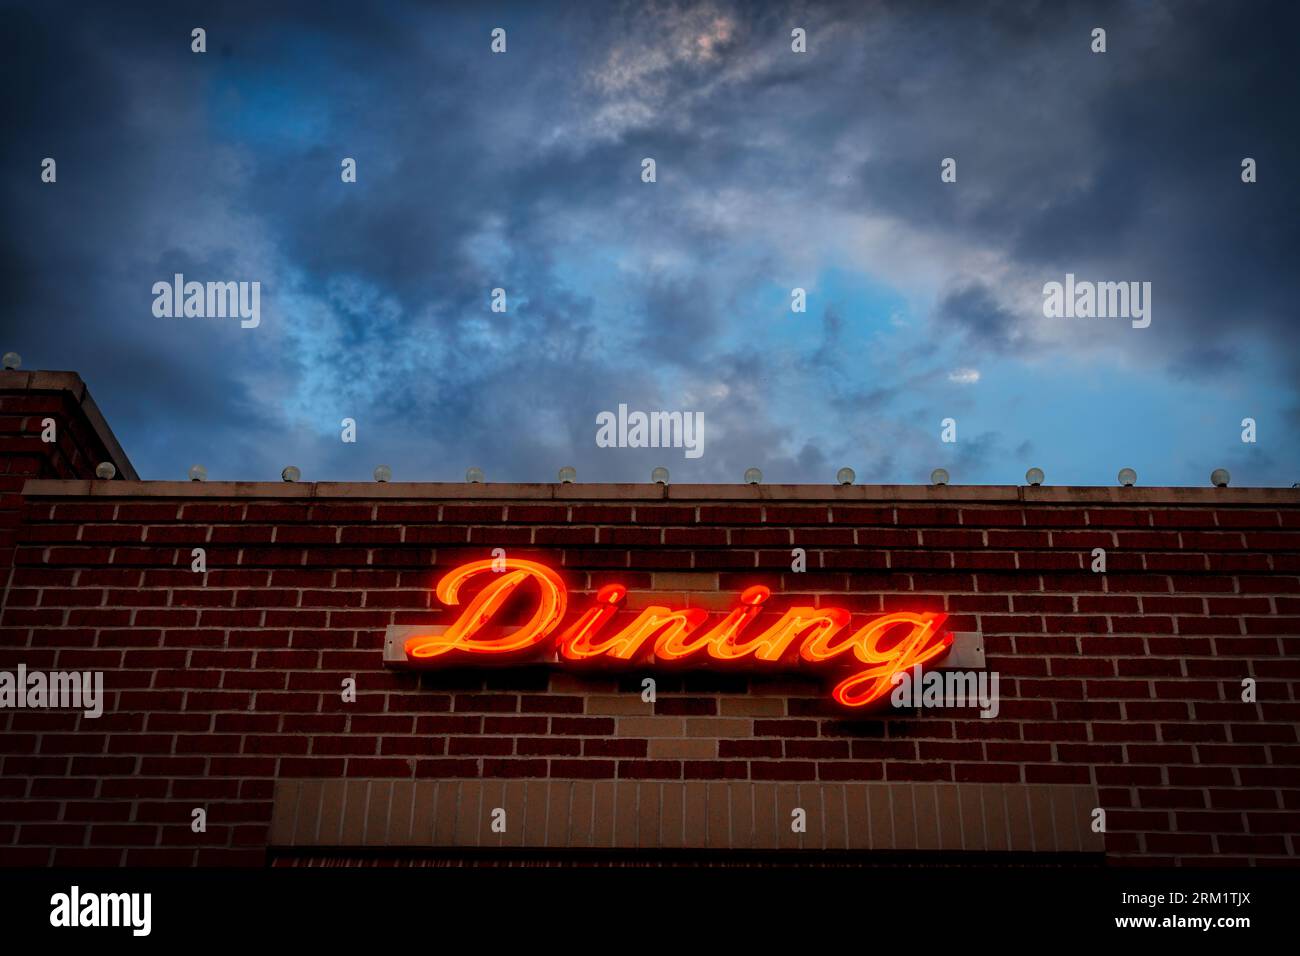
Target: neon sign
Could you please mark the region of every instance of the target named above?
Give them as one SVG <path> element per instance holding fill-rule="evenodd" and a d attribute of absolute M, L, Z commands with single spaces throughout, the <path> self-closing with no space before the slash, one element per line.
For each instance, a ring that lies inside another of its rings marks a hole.
<path fill-rule="evenodd" d="M 953 636 L 939 631 L 948 615 L 941 613 L 899 612 L 876 616 L 844 636 L 852 615 L 839 607 L 792 606 L 784 610 L 774 622 L 762 629 L 752 626 L 771 596 L 770 588 L 758 584 L 742 591 L 737 606 L 708 628 L 709 611 L 697 607 L 678 610 L 655 604 L 646 607 L 621 626 L 612 623 L 628 591 L 621 583 L 600 587 L 591 605 L 554 638 L 551 648 L 557 660 L 574 663 L 605 660 L 614 663 L 704 664 L 710 668 L 769 667 L 797 664 L 834 673 L 839 678 L 830 695 L 845 707 L 863 707 L 888 695 L 894 675 L 941 659 L 951 649 Z M 499 558 L 470 562 L 449 572 L 436 584 L 436 597 L 446 607 L 459 607 L 465 584 L 484 582 L 450 626 L 420 628 L 402 644 L 406 664 L 418 666 L 518 659 L 537 655 L 565 618 L 569 593 L 558 573 L 542 564 L 522 559 Z M 521 627 L 507 627 L 500 623 L 503 609 L 525 582 L 537 589 L 531 615 Z"/>

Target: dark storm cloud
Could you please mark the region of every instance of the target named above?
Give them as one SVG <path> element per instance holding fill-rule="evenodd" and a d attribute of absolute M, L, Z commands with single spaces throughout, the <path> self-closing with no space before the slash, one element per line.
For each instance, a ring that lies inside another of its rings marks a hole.
<path fill-rule="evenodd" d="M 940 326 L 949 325 L 964 333 L 967 341 L 978 348 L 996 352 L 1010 351 L 1016 347 L 1022 319 L 1000 303 L 988 287 L 978 282 L 972 282 L 947 292 L 936 307 L 936 317 Z"/>
<path fill-rule="evenodd" d="M 1081 6 L 1052 3 L 965 7 L 934 18 L 934 7 L 878 19 L 883 49 L 896 54 L 873 71 L 878 81 L 863 89 L 864 109 L 880 146 L 861 168 L 859 202 L 907 221 L 1006 249 L 1015 262 L 1049 280 L 1070 271 L 1096 278 L 1151 280 L 1158 291 L 1163 353 L 1178 370 L 1212 373 L 1247 331 L 1273 339 L 1298 371 L 1300 356 L 1291 332 L 1291 290 L 1276 278 L 1300 256 L 1300 194 L 1288 175 L 1299 140 L 1293 114 L 1300 83 L 1291 53 L 1300 18 L 1296 5 L 1241 6 L 1207 2 Z M 939 319 L 968 325 L 974 339 L 1003 350 L 1010 322 L 987 297 L 965 290 L 940 302 Z M 940 156 L 957 158 L 961 194 L 934 190 Z M 1240 162 L 1247 155 L 1274 173 L 1247 187 L 1240 181 Z M 1108 30 L 1108 53 L 1092 54 L 1087 41 L 1094 25 Z M 926 46 L 910 42 L 924 20 Z"/>
<path fill-rule="evenodd" d="M 1039 348 L 998 281 L 954 262 L 935 294 L 934 340 L 904 340 L 891 361 L 866 362 L 852 302 L 822 309 L 819 331 L 795 344 L 755 343 L 752 290 L 795 279 L 799 242 L 836 214 L 888 221 L 938 262 L 954 247 L 989 254 L 1021 282 L 1075 273 L 1155 282 L 1159 339 L 1132 340 L 1133 357 L 1178 378 L 1245 366 L 1248 345 L 1298 369 L 1287 275 L 1296 256 L 1297 191 L 1285 175 L 1294 144 L 1293 7 L 1261 6 L 1245 16 L 1223 5 L 1006 3 L 989 8 L 943 4 L 508 4 L 502 7 L 334 3 L 238 6 L 9 7 L 0 50 L 6 97 L 0 238 L 6 294 L 2 341 L 36 367 L 80 370 L 144 476 L 172 478 L 200 459 L 215 477 L 274 477 L 291 455 L 309 477 L 363 478 L 383 459 L 402 477 L 459 478 L 470 463 L 501 479 L 548 480 L 565 463 L 592 479 L 643 480 L 664 452 L 595 448 L 595 415 L 616 405 L 705 411 L 708 451 L 698 463 L 675 462 L 695 480 L 735 480 L 752 464 L 772 480 L 830 480 L 837 464 L 855 462 L 862 480 L 923 479 L 936 456 L 929 433 L 948 397 L 943 332 L 952 331 L 970 360 Z M 263 328 L 153 319 L 149 286 L 179 270 L 192 277 L 263 281 Z M 962 469 L 978 475 L 1005 450 L 992 432 L 960 449 Z M 958 157 L 961 191 L 935 189 L 940 157 Z M 510 28 L 510 54 L 485 57 L 486 33 L 497 24 Z M 788 55 L 791 23 L 807 23 L 813 56 Z M 43 188 L 33 171 L 43 155 L 59 157 L 59 185 Z M 1245 188 L 1235 172 L 1243 154 L 1260 160 L 1260 183 Z M 1111 53 L 1088 53 L 1088 30 L 1107 26 Z M 337 441 L 342 415 L 361 423 L 355 449 Z M 486 311 L 490 290 L 501 285 L 511 301 L 504 317 Z M 340 189 L 339 159 L 357 157 L 358 183 Z M 208 29 L 209 54 L 189 53 L 190 28 Z M 639 183 L 641 157 L 659 160 L 659 183 Z M 899 261 L 871 264 L 888 280 Z"/>
<path fill-rule="evenodd" d="M 171 120 L 200 84 L 159 64 L 137 74 L 131 67 L 133 56 L 166 33 L 157 19 L 128 7 L 109 12 L 53 6 L 37 8 L 8 7 L 0 52 L 7 78 L 4 123 L 14 146 L 3 155 L 4 238 L 5 338 L 26 356 L 28 367 L 71 368 L 86 374 L 104 411 L 130 451 L 158 444 L 184 450 L 202 450 L 235 420 L 255 431 L 263 423 L 245 388 L 231 375 L 239 355 L 217 329 L 199 328 L 184 336 L 152 319 L 150 285 L 176 268 L 203 268 L 214 263 L 212 254 L 159 246 L 150 224 L 171 211 L 183 218 L 192 207 L 186 172 L 202 164 L 202 143 L 186 140 L 186 127 L 173 127 L 176 138 L 162 144 L 141 135 L 160 131 L 140 113 L 139 90 L 158 71 L 168 76 L 167 86 L 149 89 L 152 110 Z M 58 186 L 44 187 L 32 173 L 41 156 L 58 159 Z M 163 411 L 171 418 L 165 436 L 146 426 Z"/>
<path fill-rule="evenodd" d="M 721 319 L 717 305 L 713 300 L 711 288 L 701 275 L 682 280 L 652 277 L 643 293 L 644 313 L 641 335 L 641 346 L 659 360 L 679 361 L 683 353 L 680 343 L 706 341 L 714 336 Z"/>

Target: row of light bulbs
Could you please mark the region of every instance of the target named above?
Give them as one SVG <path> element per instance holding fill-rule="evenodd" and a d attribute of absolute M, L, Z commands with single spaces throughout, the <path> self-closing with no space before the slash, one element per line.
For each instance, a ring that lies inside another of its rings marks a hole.
<path fill-rule="evenodd" d="M 1129 487 L 1136 485 L 1137 473 L 1132 468 L 1122 468 L 1117 476 L 1120 486 Z M 1216 487 L 1227 487 L 1230 481 L 1230 472 L 1221 468 L 1211 472 L 1211 483 Z M 1033 487 L 1042 486 L 1045 476 L 1040 468 L 1030 468 L 1025 475 L 1026 484 Z M 96 467 L 96 476 L 109 481 L 116 476 L 116 468 L 111 462 L 103 462 Z M 949 484 L 950 474 L 942 467 L 931 472 L 930 485 L 945 486 Z M 392 468 L 387 465 L 378 465 L 373 472 L 374 481 L 384 483 L 392 480 Z M 652 469 L 651 483 L 668 485 L 670 476 L 667 468 L 660 466 Z M 844 467 L 837 472 L 836 479 L 839 485 L 853 485 L 856 475 L 852 468 Z M 281 473 L 282 481 L 291 483 L 301 480 L 301 470 L 295 466 L 287 466 Z M 569 465 L 560 469 L 558 479 L 560 483 L 575 483 L 577 478 L 577 470 Z M 477 467 L 470 467 L 464 477 L 467 483 L 485 483 L 484 471 Z M 205 481 L 208 477 L 204 465 L 196 464 L 189 469 L 189 478 L 193 481 Z M 744 474 L 745 484 L 762 484 L 761 469 L 750 467 Z M 1300 487 L 1299 482 L 1291 487 Z"/>

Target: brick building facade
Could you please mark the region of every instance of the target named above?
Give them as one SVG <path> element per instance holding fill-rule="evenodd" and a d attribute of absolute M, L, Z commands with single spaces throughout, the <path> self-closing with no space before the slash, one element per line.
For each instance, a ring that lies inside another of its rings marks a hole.
<path fill-rule="evenodd" d="M 140 481 L 75 374 L 0 372 L 0 571 L 4 576 L 0 670 L 103 670 L 109 703 L 97 720 L 70 711 L 9 709 L 0 714 L 0 865 L 254 865 L 332 861 L 599 860 L 788 858 L 823 861 L 998 859 L 1047 862 L 1295 864 L 1300 847 L 1300 491 L 1290 489 L 839 486 L 517 485 Z M 442 573 L 497 549 L 555 567 L 577 599 L 612 581 L 627 585 L 630 606 L 651 597 L 721 613 L 746 586 L 767 584 L 776 601 L 830 602 L 867 615 L 899 610 L 945 611 L 949 628 L 979 635 L 987 667 L 1000 675 L 1001 710 L 993 720 L 962 709 L 847 713 L 808 675 L 693 671 L 657 674 L 657 700 L 641 700 L 643 670 L 581 671 L 547 665 L 417 672 L 383 665 L 387 628 L 449 620 L 432 591 Z M 806 549 L 807 571 L 791 571 L 792 549 Z M 58 422 L 57 442 L 40 440 L 44 419 Z M 100 461 L 116 464 L 115 480 L 94 479 Z M 205 549 L 207 571 L 191 571 L 193 548 Z M 1106 549 L 1106 572 L 1092 571 L 1094 548 Z M 489 825 L 498 807 L 510 822 L 502 834 Z M 206 811 L 206 831 L 193 832 L 194 809 Z M 807 816 L 803 833 L 789 825 L 796 808 Z M 355 702 L 340 693 L 346 679 L 356 679 Z"/>

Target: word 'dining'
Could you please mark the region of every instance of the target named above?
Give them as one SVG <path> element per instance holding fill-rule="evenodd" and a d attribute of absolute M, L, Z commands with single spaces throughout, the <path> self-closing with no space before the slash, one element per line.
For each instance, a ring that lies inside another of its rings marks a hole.
<path fill-rule="evenodd" d="M 708 627 L 709 612 L 700 608 L 675 609 L 653 604 L 637 612 L 621 610 L 627 588 L 613 583 L 600 588 L 591 604 L 563 630 L 556 633 L 568 610 L 568 589 L 555 571 L 535 561 L 497 558 L 472 562 L 450 571 L 437 583 L 436 596 L 447 607 L 459 606 L 462 588 L 471 581 L 483 584 L 450 626 L 420 629 L 403 644 L 408 665 L 465 664 L 477 660 L 537 657 L 545 645 L 552 659 L 570 663 L 605 662 L 612 664 L 693 663 L 715 668 L 779 668 L 783 663 L 833 672 L 839 678 L 830 695 L 847 707 L 862 707 L 888 695 L 894 674 L 932 662 L 949 653 L 953 635 L 940 633 L 946 614 L 901 612 L 872 617 L 850 632 L 850 612 L 840 607 L 799 605 L 769 614 L 773 621 L 756 623 L 772 593 L 768 587 L 759 584 L 742 591 L 736 607 Z M 525 582 L 536 588 L 530 616 L 520 628 L 502 626 L 502 609 Z"/>

